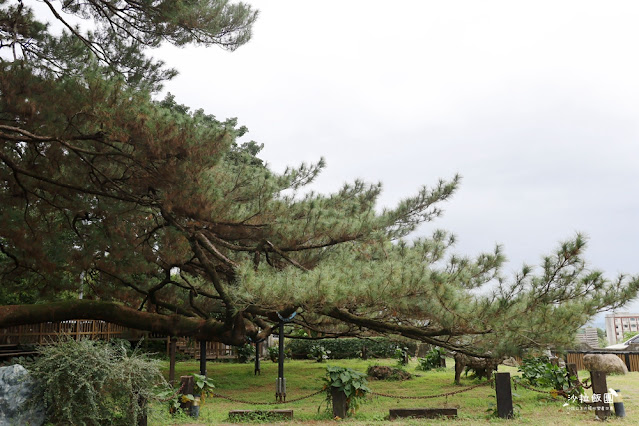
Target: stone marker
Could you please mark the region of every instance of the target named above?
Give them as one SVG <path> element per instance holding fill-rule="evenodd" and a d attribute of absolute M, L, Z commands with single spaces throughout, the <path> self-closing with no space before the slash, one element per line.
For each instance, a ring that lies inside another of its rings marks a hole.
<path fill-rule="evenodd" d="M 32 406 L 28 406 L 24 403 L 31 397 L 34 387 L 33 381 L 31 379 L 27 370 L 19 364 L 6 367 L 0 367 L 0 425 L 24 425 L 39 426 L 43 424 L 45 420 L 45 412 L 44 407 L 40 401 Z"/>

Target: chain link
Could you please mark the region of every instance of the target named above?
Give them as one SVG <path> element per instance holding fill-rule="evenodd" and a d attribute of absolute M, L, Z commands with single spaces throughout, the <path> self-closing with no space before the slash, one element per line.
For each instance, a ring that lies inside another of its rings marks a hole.
<path fill-rule="evenodd" d="M 535 388 L 527 385 L 520 381 L 512 379 L 512 383 L 516 386 L 520 386 L 526 389 L 536 392 L 546 394 L 554 394 L 566 396 L 572 391 L 579 388 L 588 389 L 592 387 L 592 384 L 586 385 L 582 382 L 578 381 L 577 384 L 565 390 L 555 390 L 547 391 Z"/>
<path fill-rule="evenodd" d="M 458 394 L 469 391 L 476 388 L 485 386 L 490 384 L 495 380 L 493 379 L 488 380 L 488 381 L 462 389 L 441 394 L 434 395 L 420 396 L 407 396 L 393 395 L 370 391 L 369 393 L 372 395 L 400 399 L 410 399 L 414 400 L 419 399 L 428 399 L 440 397 L 446 397 Z"/>
<path fill-rule="evenodd" d="M 178 390 L 172 395 L 166 398 L 162 399 L 158 399 L 159 402 L 166 402 L 171 400 L 178 396 L 184 388 L 185 384 L 186 383 L 182 383 L 182 384 Z"/>
<path fill-rule="evenodd" d="M 249 401 L 238 399 L 223 395 L 214 393 L 212 396 L 214 398 L 218 398 L 227 400 L 233 402 L 252 405 L 278 405 L 297 402 L 306 399 L 310 398 L 319 394 L 325 391 L 325 387 L 321 389 L 308 395 L 286 401 L 266 402 L 261 402 Z"/>

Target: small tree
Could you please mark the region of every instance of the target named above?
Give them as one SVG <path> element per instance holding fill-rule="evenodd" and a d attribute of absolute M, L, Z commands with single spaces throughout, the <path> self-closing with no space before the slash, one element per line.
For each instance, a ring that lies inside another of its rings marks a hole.
<path fill-rule="evenodd" d="M 136 351 L 129 355 L 126 347 L 99 341 L 64 339 L 58 343 L 40 347 L 40 355 L 27 367 L 37 381 L 37 388 L 34 398 L 43 401 L 47 411 L 48 421 L 57 424 L 80 425 L 86 424 L 93 425 L 135 425 L 141 417 L 146 415 L 147 403 L 155 396 L 154 389 L 157 385 L 166 385 L 159 369 L 158 362 Z"/>

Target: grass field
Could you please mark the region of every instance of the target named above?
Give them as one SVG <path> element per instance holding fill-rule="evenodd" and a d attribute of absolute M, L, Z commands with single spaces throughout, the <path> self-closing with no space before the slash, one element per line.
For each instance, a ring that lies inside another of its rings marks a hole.
<path fill-rule="evenodd" d="M 386 420 L 389 408 L 436 408 L 453 407 L 458 408 L 458 418 L 454 420 L 412 420 L 394 421 L 393 424 L 428 424 L 461 423 L 470 425 L 492 423 L 539 425 L 576 425 L 597 423 L 594 412 L 580 409 L 576 406 L 564 406 L 565 398 L 554 400 L 547 395 L 520 388 L 513 391 L 517 414 L 515 420 L 502 420 L 489 417 L 487 411 L 495 406 L 495 391 L 489 386 L 483 386 L 458 395 L 421 400 L 410 400 L 381 397 L 370 397 L 360 408 L 356 414 L 344 422 L 354 425 L 392 423 Z M 294 410 L 294 423 L 311 424 L 334 423 L 326 409 L 325 394 L 320 394 L 302 401 L 274 406 L 240 404 L 217 398 L 208 398 L 201 408 L 200 418 L 196 421 L 188 417 L 169 415 L 165 404 L 154 403 L 149 420 L 149 425 L 203 425 L 229 423 L 228 412 L 235 409 L 262 409 L 285 408 Z M 262 375 L 254 376 L 252 364 L 219 363 L 207 363 L 208 375 L 215 381 L 217 393 L 234 398 L 258 402 L 274 402 L 277 365 L 268 361 L 262 361 Z M 454 362 L 449 359 L 445 370 L 425 372 L 415 371 L 416 363 L 409 364 L 407 370 L 420 376 L 407 381 L 371 381 L 368 386 L 375 392 L 406 396 L 434 395 L 461 389 L 479 382 L 463 377 L 461 386 L 453 385 Z M 337 360 L 321 364 L 311 360 L 287 361 L 285 367 L 288 399 L 304 396 L 320 389 L 327 364 L 337 365 L 365 371 L 370 364 L 393 365 L 395 360 Z M 610 422 L 614 424 L 639 424 L 639 373 L 630 373 L 624 376 L 608 376 L 608 387 L 620 390 L 625 402 L 626 417 L 622 419 L 612 416 Z M 177 363 L 176 376 L 199 372 L 199 363 L 195 361 Z M 499 370 L 518 374 L 515 368 L 500 366 Z M 588 377 L 587 372 L 583 371 L 579 373 L 582 379 Z M 168 376 L 168 361 L 163 367 Z"/>

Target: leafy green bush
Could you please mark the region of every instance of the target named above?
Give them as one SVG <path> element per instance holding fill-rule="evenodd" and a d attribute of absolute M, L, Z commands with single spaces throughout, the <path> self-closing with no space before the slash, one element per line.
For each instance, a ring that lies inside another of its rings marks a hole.
<path fill-rule="evenodd" d="M 423 371 L 428 371 L 432 369 L 438 368 L 442 365 L 441 361 L 444 356 L 444 350 L 440 348 L 435 347 L 426 354 L 424 358 L 418 358 L 418 365 L 415 369 Z"/>
<path fill-rule="evenodd" d="M 329 356 L 331 352 L 330 350 L 326 350 L 322 345 L 313 345 L 310 350 L 310 352 L 308 356 L 309 358 L 314 360 L 317 362 L 323 362 L 330 358 L 329 357 Z"/>
<path fill-rule="evenodd" d="M 279 348 L 276 346 L 271 346 L 267 348 L 268 352 L 269 358 L 272 362 L 276 362 L 278 361 L 279 353 Z"/>
<path fill-rule="evenodd" d="M 279 347 L 276 345 L 267 348 L 268 352 L 269 359 L 273 362 L 278 362 L 279 358 Z M 288 346 L 284 348 L 284 359 L 291 359 L 292 357 L 291 350 Z"/>
<path fill-rule="evenodd" d="M 237 357 L 239 363 L 247 363 L 254 358 L 255 353 L 255 349 L 253 345 L 247 343 L 246 345 L 236 347 Z"/>
<path fill-rule="evenodd" d="M 527 381 L 530 385 L 545 388 L 551 388 L 558 391 L 562 391 L 565 396 L 575 395 L 577 396 L 584 393 L 584 389 L 580 386 L 575 389 L 571 389 L 571 383 L 575 383 L 576 377 L 570 375 L 568 371 L 565 367 L 560 367 L 549 362 L 548 357 L 540 356 L 542 357 L 526 358 L 524 359 L 519 369 L 522 373 L 522 380 Z"/>
<path fill-rule="evenodd" d="M 331 350 L 331 359 L 337 359 L 360 358 L 363 346 L 366 346 L 368 358 L 391 358 L 397 346 L 406 347 L 410 353 L 414 353 L 418 344 L 414 341 L 401 339 L 391 339 L 383 337 L 375 337 L 366 339 L 350 338 L 328 339 L 321 339 L 321 345 L 327 350 Z M 286 348 L 291 350 L 293 358 L 298 359 L 307 359 L 312 346 L 317 344 L 317 341 L 296 339 L 288 339 Z"/>
<path fill-rule="evenodd" d="M 409 357 L 408 353 L 408 349 L 407 347 L 403 347 L 397 346 L 394 351 L 393 358 L 396 359 L 398 367 L 402 367 L 408 364 Z"/>
<path fill-rule="evenodd" d="M 343 391 L 346 395 L 346 399 L 350 412 L 353 413 L 365 399 L 367 394 L 370 390 L 365 374 L 348 368 L 333 366 L 328 366 L 324 380 L 327 391 L 327 402 L 332 400 L 331 390 L 335 389 Z"/>
<path fill-rule="evenodd" d="M 146 355 L 134 351 L 129 355 L 125 346 L 87 340 L 76 341 L 71 339 L 63 339 L 56 344 L 40 347 L 40 356 L 26 367 L 37 381 L 37 386 L 33 397 L 44 402 L 49 422 L 56 424 L 81 425 L 129 425 L 136 424 L 141 417 L 146 414 L 148 400 L 154 397 L 153 387 L 159 383 L 165 384 L 157 363 Z"/>

